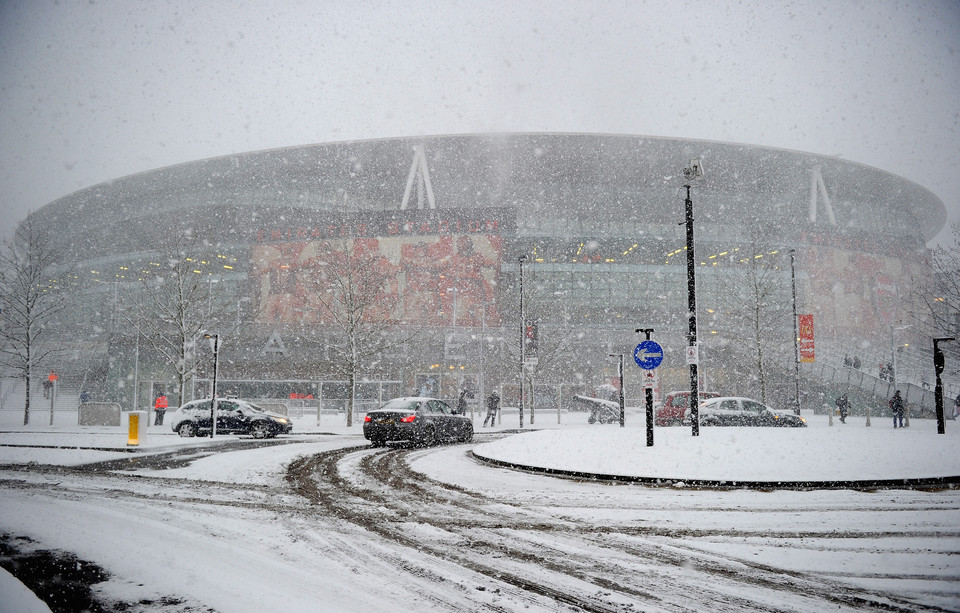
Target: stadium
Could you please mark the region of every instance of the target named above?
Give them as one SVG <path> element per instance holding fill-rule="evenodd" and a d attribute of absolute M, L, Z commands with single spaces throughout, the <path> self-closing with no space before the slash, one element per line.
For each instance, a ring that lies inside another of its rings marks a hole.
<path fill-rule="evenodd" d="M 523 353 L 537 411 L 566 407 L 570 397 L 610 383 L 624 354 L 627 401 L 639 403 L 645 382 L 662 392 L 688 387 L 688 286 L 684 204 L 688 189 L 693 205 L 700 377 L 704 387 L 787 405 L 794 396 L 794 312 L 812 315 L 814 335 L 804 373 L 836 378 L 835 369 L 856 361 L 864 374 L 879 380 L 878 365 L 895 360 L 902 347 L 924 337 L 907 321 L 915 280 L 930 274 L 927 242 L 946 225 L 946 206 L 928 190 L 896 175 L 837 157 L 734 143 L 605 134 L 494 134 L 411 137 L 309 145 L 231 155 L 170 166 L 93 186 L 54 201 L 30 217 L 54 231 L 76 266 L 76 296 L 58 334 L 73 351 L 57 365 L 64 390 L 91 390 L 94 396 L 130 409 L 147 406 L 159 391 L 179 402 L 163 359 L 125 317 L 124 297 L 163 267 L 171 236 L 185 230 L 204 247 L 192 271 L 205 281 L 206 300 L 225 307 L 210 325 L 222 342 L 218 377 L 221 394 L 303 401 L 337 409 L 348 396 L 341 352 L 349 341 L 321 305 L 337 262 L 362 252 L 380 293 L 365 318 L 376 321 L 380 350 L 356 359 L 359 399 L 368 406 L 393 396 L 420 393 L 450 398 L 467 388 L 478 398 L 498 389 L 506 406 L 517 402 L 522 337 L 530 335 Z M 664 347 L 664 361 L 653 376 L 631 363 L 643 327 Z M 198 344 L 193 395 L 209 394 L 213 364 L 209 350 Z M 688 180 L 682 171 L 696 158 L 703 167 L 703 177 Z M 919 365 L 913 381 L 923 389 Z"/>

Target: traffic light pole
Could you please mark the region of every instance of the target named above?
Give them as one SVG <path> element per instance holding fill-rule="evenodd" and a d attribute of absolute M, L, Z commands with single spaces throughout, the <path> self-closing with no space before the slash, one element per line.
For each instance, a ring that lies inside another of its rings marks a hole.
<path fill-rule="evenodd" d="M 935 406 L 937 422 L 938 434 L 945 434 L 945 423 L 943 401 L 943 386 L 941 376 L 944 369 L 945 362 L 944 355 L 939 346 L 940 342 L 953 341 L 957 339 L 951 337 L 933 338 L 934 352 L 934 362 L 936 379 L 935 392 Z"/>

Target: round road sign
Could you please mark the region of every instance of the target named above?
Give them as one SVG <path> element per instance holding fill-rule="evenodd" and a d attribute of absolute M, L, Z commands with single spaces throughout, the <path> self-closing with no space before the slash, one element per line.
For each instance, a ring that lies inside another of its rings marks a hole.
<path fill-rule="evenodd" d="M 646 370 L 652 370 L 659 366 L 663 358 L 663 354 L 662 347 L 654 341 L 646 340 L 639 343 L 635 349 L 634 354 L 634 358 L 639 367 Z"/>

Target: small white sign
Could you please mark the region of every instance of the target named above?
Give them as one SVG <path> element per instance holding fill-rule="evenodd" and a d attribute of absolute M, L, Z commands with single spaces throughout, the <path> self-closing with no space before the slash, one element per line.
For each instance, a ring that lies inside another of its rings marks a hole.
<path fill-rule="evenodd" d="M 688 364 L 699 364 L 698 346 L 688 346 L 686 351 L 687 361 Z"/>
<path fill-rule="evenodd" d="M 652 388 L 656 388 L 658 380 L 657 370 L 643 370 L 643 389 Z"/>

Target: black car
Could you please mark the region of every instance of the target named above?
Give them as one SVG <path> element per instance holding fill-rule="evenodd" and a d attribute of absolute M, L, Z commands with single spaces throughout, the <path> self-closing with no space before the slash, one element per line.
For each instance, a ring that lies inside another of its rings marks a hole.
<path fill-rule="evenodd" d="M 246 401 L 234 399 L 219 399 L 217 414 L 217 433 L 226 434 L 246 434 L 258 438 L 274 437 L 279 434 L 289 434 L 292 430 L 292 424 L 288 418 L 282 415 L 266 411 L 258 406 Z M 209 435 L 211 431 L 211 399 L 192 401 L 181 406 L 173 415 L 171 421 L 171 429 L 184 437 L 203 436 Z"/>
<path fill-rule="evenodd" d="M 425 397 L 404 397 L 390 400 L 379 408 L 368 412 L 365 417 L 363 427 L 364 436 L 375 446 L 382 446 L 389 442 L 406 442 L 420 446 L 427 446 L 449 441 L 467 442 L 473 438 L 474 432 L 472 421 L 466 416 L 457 412 L 442 400 Z"/>
<path fill-rule="evenodd" d="M 720 397 L 707 400 L 699 405 L 699 422 L 701 426 L 760 426 L 783 427 L 807 427 L 806 421 L 802 418 L 789 411 L 779 411 L 752 399 L 737 397 Z M 684 418 L 689 424 L 689 415 Z"/>

